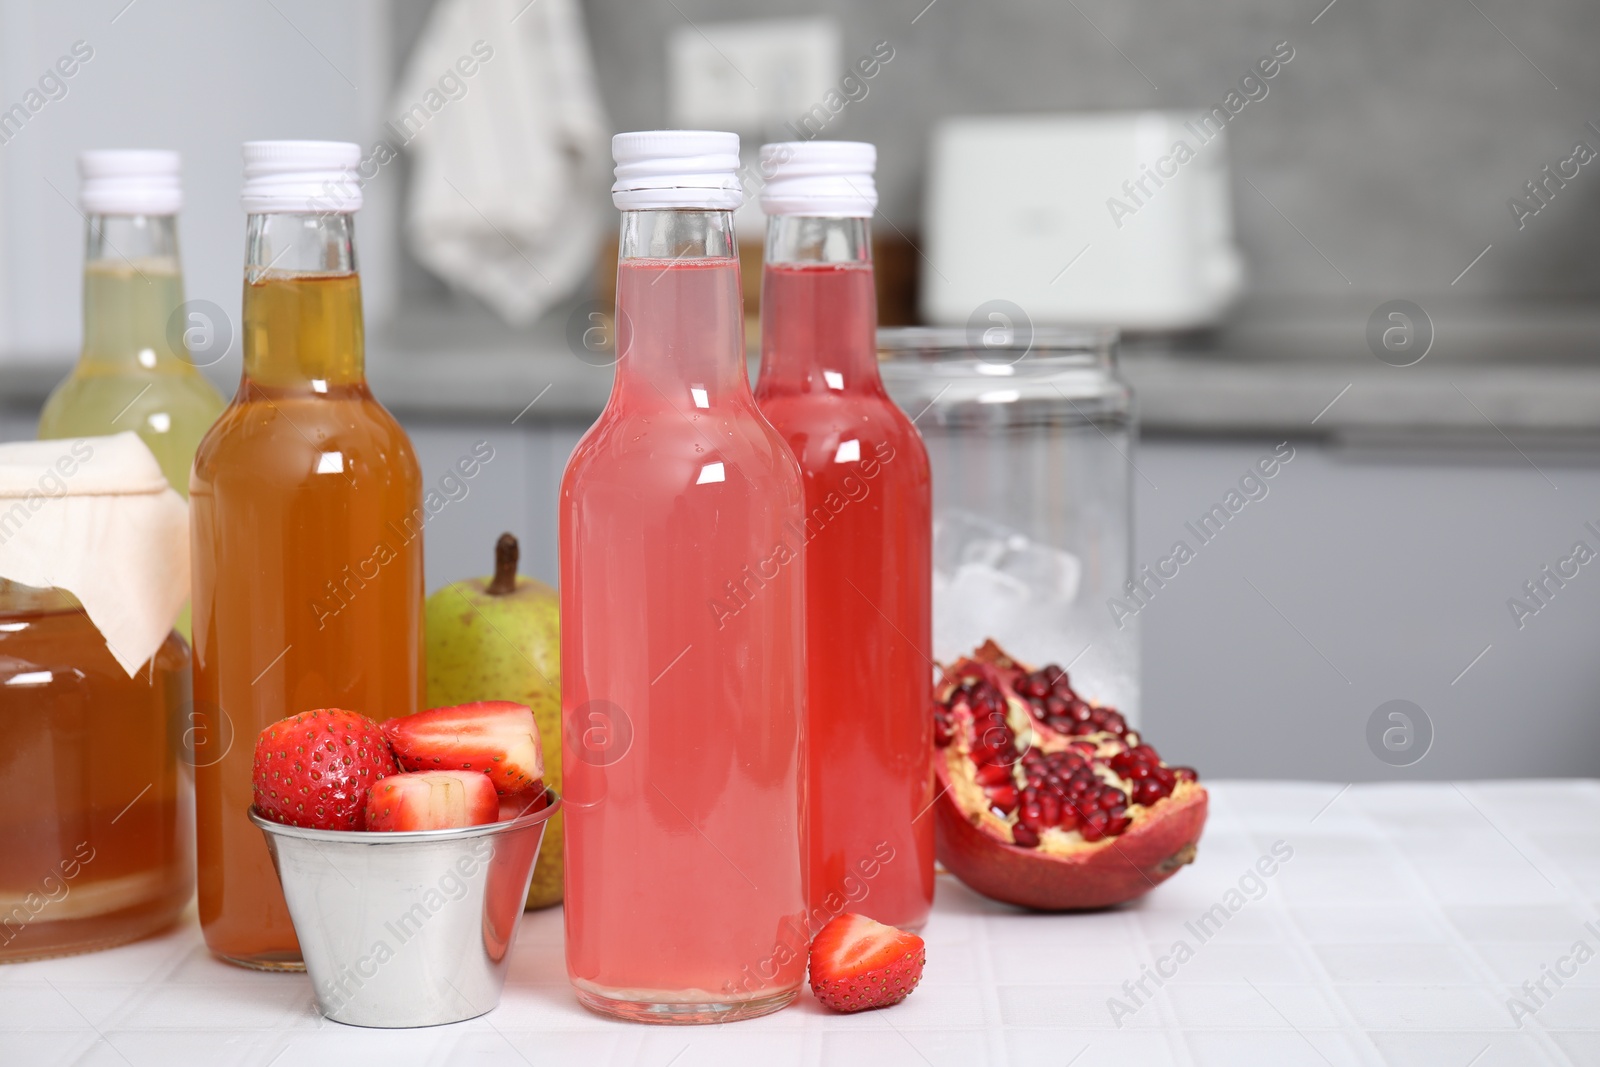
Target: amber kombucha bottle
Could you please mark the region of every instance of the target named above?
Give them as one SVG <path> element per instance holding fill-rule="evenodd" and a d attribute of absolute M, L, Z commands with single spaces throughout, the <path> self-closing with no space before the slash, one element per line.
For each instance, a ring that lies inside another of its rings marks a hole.
<path fill-rule="evenodd" d="M 244 367 L 237 393 L 199 447 L 190 485 L 193 570 L 197 854 L 200 920 L 209 949 L 230 962 L 265 969 L 299 969 L 300 951 L 261 832 L 249 823 L 252 755 L 257 735 L 269 723 L 304 710 L 339 706 L 380 720 L 417 710 L 422 689 L 423 517 L 419 468 L 406 433 L 369 391 L 364 374 L 362 305 L 353 246 L 353 219 L 361 194 L 351 175 L 360 158 L 357 145 L 320 142 L 253 142 L 245 146 L 248 228 L 242 328 Z"/>

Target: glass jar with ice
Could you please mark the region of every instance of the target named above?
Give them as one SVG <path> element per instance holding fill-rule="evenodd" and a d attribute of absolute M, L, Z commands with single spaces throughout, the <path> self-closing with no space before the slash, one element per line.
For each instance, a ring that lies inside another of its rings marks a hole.
<path fill-rule="evenodd" d="M 934 658 L 950 664 L 991 638 L 1022 662 L 1064 666 L 1076 691 L 1099 704 L 1114 706 L 1136 725 L 1139 711 L 1138 619 L 1107 607 L 1132 578 L 1132 498 L 1136 428 L 1131 393 L 1115 369 L 1116 333 L 1102 330 L 893 328 L 879 331 L 881 370 L 891 395 L 916 422 L 928 447 L 933 475 Z"/>

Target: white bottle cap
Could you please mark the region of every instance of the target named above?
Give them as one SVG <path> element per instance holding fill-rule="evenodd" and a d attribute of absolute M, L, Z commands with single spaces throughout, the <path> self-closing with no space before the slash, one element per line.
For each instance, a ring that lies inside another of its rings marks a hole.
<path fill-rule="evenodd" d="M 316 141 L 253 141 L 243 146 L 245 178 L 241 201 L 246 213 L 300 213 L 304 214 L 353 213 L 363 205 L 362 184 L 357 169 L 361 160 L 359 144 L 345 142 Z"/>
<path fill-rule="evenodd" d="M 181 162 L 178 152 L 164 150 L 92 150 L 79 153 L 78 164 L 80 179 L 80 208 L 88 215 L 144 215 L 161 216 L 177 214 L 182 207 Z"/>
<path fill-rule="evenodd" d="M 614 205 L 620 210 L 691 209 L 734 211 L 743 201 L 743 191 L 737 174 L 740 164 L 738 135 L 724 132 L 668 130 L 615 134 L 612 143 L 616 180 L 612 188 Z"/>
<path fill-rule="evenodd" d="M 760 175 L 766 182 L 761 193 L 762 210 L 769 215 L 795 215 L 825 217 L 869 217 L 874 214 L 878 200 L 874 177 L 876 150 L 871 143 L 835 141 L 773 142 L 762 146 L 759 158 Z"/>

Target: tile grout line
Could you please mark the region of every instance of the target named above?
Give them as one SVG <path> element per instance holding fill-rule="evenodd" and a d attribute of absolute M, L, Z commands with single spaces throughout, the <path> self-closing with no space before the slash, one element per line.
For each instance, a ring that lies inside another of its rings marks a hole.
<path fill-rule="evenodd" d="M 1310 973 L 1317 978 L 1318 987 L 1327 992 L 1333 1014 L 1342 1020 L 1341 1031 L 1348 1036 L 1357 1052 L 1370 1062 L 1383 1063 L 1384 1059 L 1365 1027 L 1361 1025 L 1339 992 L 1340 983 L 1336 982 L 1316 951 L 1316 944 L 1300 927 L 1291 912 L 1283 915 L 1297 944 L 1302 950 Z M 1351 783 L 1339 792 L 1334 799 L 1344 799 L 1347 804 L 1355 801 L 1362 790 L 1360 785 Z M 1369 832 L 1372 830 L 1371 821 L 1364 809 L 1357 808 Z M 1334 805 L 1330 800 L 1313 818 L 1312 823 Z"/>
<path fill-rule="evenodd" d="M 1299 933 L 1282 900 L 1283 890 L 1273 893 L 1269 884 L 1269 890 L 1263 899 L 1267 904 L 1267 913 L 1271 918 L 1271 926 L 1281 939 L 1286 932 L 1292 936 Z M 1214 811 L 1220 808 L 1239 829 L 1250 845 L 1251 851 L 1259 855 L 1267 854 L 1271 849 L 1262 847 L 1257 831 L 1253 829 L 1239 816 L 1234 802 L 1224 791 L 1220 804 L 1215 804 L 1216 794 L 1212 792 Z M 1178 1017 L 1174 1008 L 1168 1024 L 1169 1031 L 1176 1034 L 1181 1047 L 1178 1062 L 1188 1064 L 1197 1063 L 1189 1043 L 1189 1036 L 1193 1033 L 1219 1032 L 1217 1027 L 1186 1027 Z M 1189 982 L 1190 989 L 1205 985 L 1216 987 L 1237 988 L 1240 983 L 1234 980 L 1219 980 L 1210 982 Z M 1163 985 L 1164 1000 L 1171 1007 L 1171 995 Z M 1285 841 L 1292 847 L 1296 847 L 1295 842 L 1285 837 Z M 1175 976 L 1168 984 L 1177 984 Z M 1311 1032 L 1328 1032 L 1325 1028 Z M 1197 955 L 1204 945 L 1195 951 Z M 1307 988 L 1318 988 L 1308 984 Z M 1292 1029 L 1284 1032 L 1294 1033 Z"/>
<path fill-rule="evenodd" d="M 1480 978 L 1480 984 L 1472 987 L 1485 991 L 1500 1007 L 1501 992 L 1505 987 L 1489 962 L 1470 939 L 1461 934 L 1450 920 L 1444 906 L 1408 854 L 1374 820 L 1369 820 L 1383 849 L 1391 855 L 1391 869 L 1402 872 L 1424 900 L 1423 907 L 1429 910 L 1440 927 L 1451 935 L 1452 945 L 1466 957 Z M 1554 1053 L 1554 1063 L 1575 1067 L 1538 1019 L 1537 1014 L 1524 1026 L 1509 1030 L 1477 1031 L 1491 1036 L 1506 1033 L 1531 1035 L 1547 1054 Z"/>

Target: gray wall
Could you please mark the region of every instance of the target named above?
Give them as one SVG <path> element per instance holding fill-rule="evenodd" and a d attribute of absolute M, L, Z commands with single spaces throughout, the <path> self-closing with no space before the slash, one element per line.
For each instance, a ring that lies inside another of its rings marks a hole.
<path fill-rule="evenodd" d="M 202 0 L 165 0 L 161 3 L 40 3 L 35 0 L 0 0 L 0 109 L 14 105 L 77 40 L 95 53 L 66 84 L 65 94 L 46 105 L 0 147 L 0 366 L 49 360 L 64 368 L 78 347 L 84 222 L 77 208 L 76 156 L 87 148 L 158 147 L 181 151 L 186 201 L 179 225 L 188 295 L 238 312 L 245 219 L 239 204 L 242 140 L 284 137 L 349 139 L 369 143 L 388 112 L 390 14 L 384 0 L 331 4 L 307 0 L 221 5 Z M 398 243 L 396 183 L 369 182 L 359 228 L 366 314 L 381 321 L 393 304 L 392 269 Z"/>
<path fill-rule="evenodd" d="M 1600 7 L 1591 0 L 1480 0 L 1481 14 L 1463 0 L 1339 0 L 1312 25 L 1327 0 L 1117 3 L 1113 0 L 940 0 L 911 23 L 928 1 L 675 0 L 674 4 L 586 0 L 607 106 L 617 129 L 656 128 L 665 118 L 663 33 L 684 23 L 830 12 L 841 24 L 846 61 L 887 39 L 897 50 L 863 101 L 847 106 L 825 137 L 870 139 L 880 146 L 879 184 L 884 212 L 900 227 L 917 225 L 928 127 L 941 116 L 1111 108 L 1194 107 L 1216 104 L 1273 44 L 1287 39 L 1297 53 L 1262 100 L 1248 104 L 1232 124 L 1237 228 L 1251 268 L 1251 292 L 1258 301 L 1359 305 L 1363 318 L 1379 297 L 1495 299 L 1591 297 L 1600 291 L 1600 259 L 1591 249 L 1600 225 L 1600 160 L 1590 165 L 1519 233 L 1506 202 L 1545 165 L 1565 158 L 1580 137 L 1600 150 L 1600 135 L 1582 128 L 1589 117 L 1600 123 L 1600 66 L 1592 58 L 1600 33 Z M 1490 242 L 1495 248 L 1453 289 L 1449 283 Z M 1307 238 L 1350 278 L 1347 286 L 1307 242 Z M 1239 178 L 1253 181 L 1278 211 Z"/>
<path fill-rule="evenodd" d="M 1295 458 L 1270 482 L 1270 495 L 1245 507 L 1142 611 L 1145 730 L 1164 755 L 1214 776 L 1356 780 L 1597 774 L 1600 769 L 1600 658 L 1593 654 L 1600 625 L 1600 560 L 1585 568 L 1519 631 L 1505 601 L 1582 539 L 1600 551 L 1600 537 L 1582 528 L 1600 520 L 1600 469 L 1529 451 L 1538 471 L 1518 457 L 1477 456 L 1471 465 L 1400 453 L 1366 454 L 1297 441 Z M 492 541 L 505 528 L 525 545 L 525 572 L 555 582 L 556 493 L 562 469 L 582 427 L 413 422 L 409 426 L 431 485 L 480 438 L 490 440 L 497 453 L 460 502 L 450 504 L 426 530 L 429 588 L 491 570 Z M 1136 560 L 1153 564 L 1275 441 L 1211 443 L 1159 440 L 1144 443 L 1135 461 L 1153 486 L 1138 478 Z M 1400 770 L 1384 765 L 1367 745 L 1367 722 L 1379 706 L 1392 699 L 1412 700 L 1433 724 L 1433 746 L 1417 764 Z"/>

